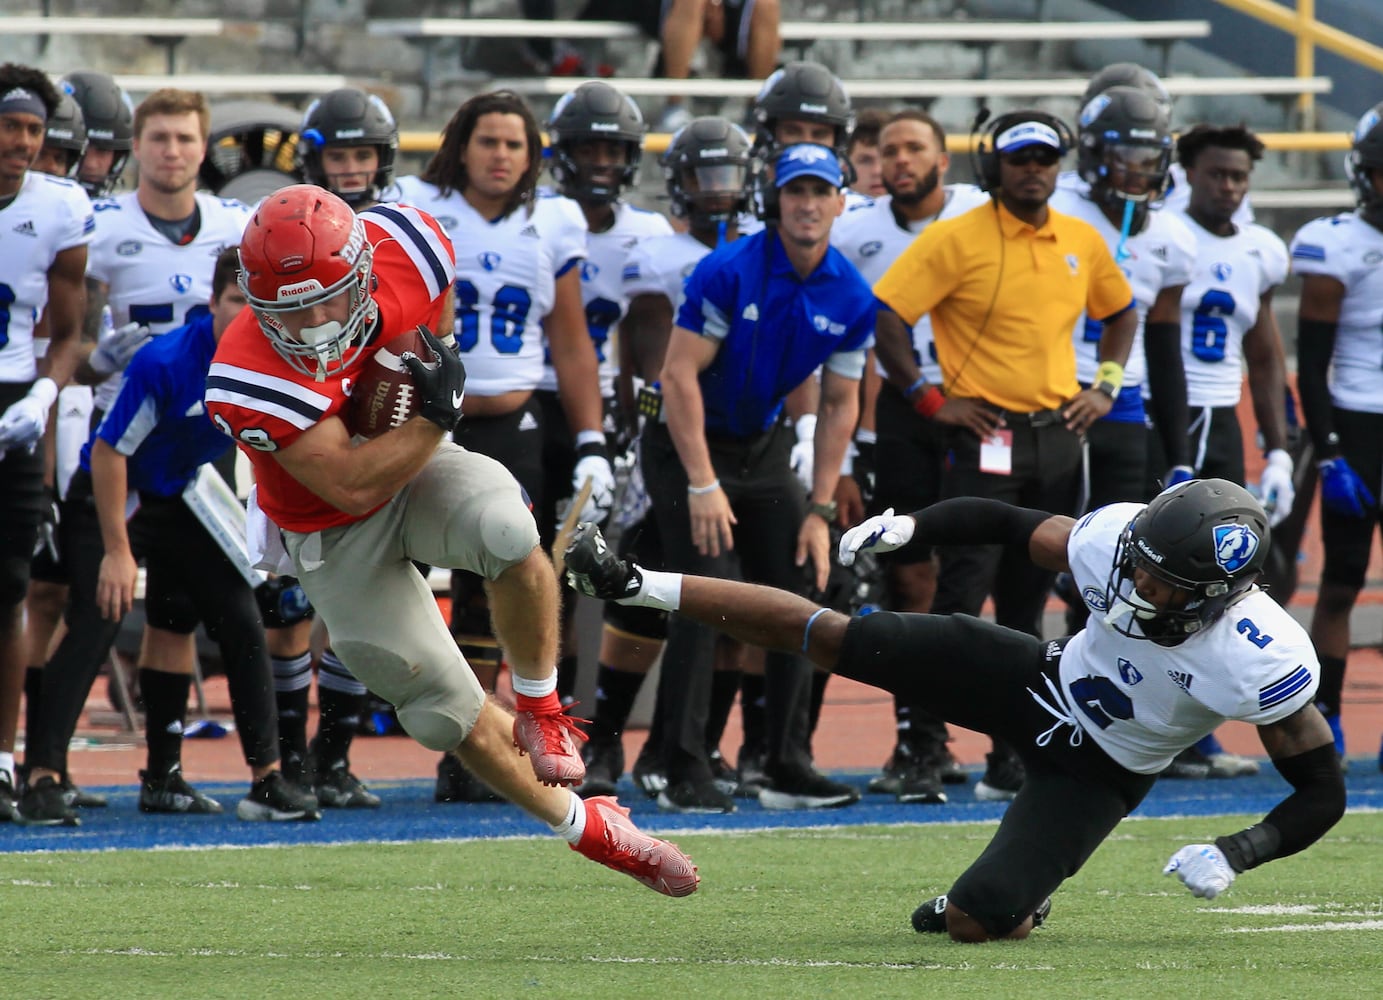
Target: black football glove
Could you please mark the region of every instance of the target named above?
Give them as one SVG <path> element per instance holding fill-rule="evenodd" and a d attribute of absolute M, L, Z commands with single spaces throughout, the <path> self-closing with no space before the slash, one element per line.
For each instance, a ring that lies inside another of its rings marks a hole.
<path fill-rule="evenodd" d="M 464 364 L 454 350 L 445 346 L 423 325 L 418 325 L 418 331 L 440 361 L 435 367 L 430 367 L 412 352 L 405 352 L 402 357 L 422 401 L 418 414 L 438 426 L 449 434 L 453 432 L 461 416 L 466 376 Z"/>

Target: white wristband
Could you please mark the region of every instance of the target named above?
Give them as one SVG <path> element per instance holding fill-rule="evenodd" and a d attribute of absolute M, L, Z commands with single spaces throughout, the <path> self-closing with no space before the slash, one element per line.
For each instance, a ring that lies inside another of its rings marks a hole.
<path fill-rule="evenodd" d="M 687 488 L 688 495 L 708 495 L 720 489 L 720 482 L 718 478 L 710 483 L 702 486 L 694 486 L 689 484 Z"/>

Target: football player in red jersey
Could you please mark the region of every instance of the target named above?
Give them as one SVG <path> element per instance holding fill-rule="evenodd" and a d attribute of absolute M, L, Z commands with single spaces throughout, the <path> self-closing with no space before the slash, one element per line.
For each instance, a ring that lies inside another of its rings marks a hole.
<path fill-rule="evenodd" d="M 417 325 L 433 328 L 448 311 L 455 260 L 450 242 L 436 220 L 407 206 L 381 204 L 356 215 L 342 199 L 316 186 L 298 185 L 274 193 L 257 210 L 241 239 L 241 285 L 252 308 L 227 329 L 209 373 L 206 402 L 212 417 L 247 454 L 256 470 L 257 506 L 272 524 L 265 537 L 282 541 L 290 567 L 330 631 L 336 652 L 359 679 L 396 706 L 401 725 L 425 747 L 456 754 L 464 765 L 512 802 L 545 821 L 581 853 L 668 895 L 688 895 L 698 883 L 695 867 L 675 846 L 642 835 L 612 798 L 581 800 L 567 788 L 585 777 L 573 735 L 578 732 L 555 697 L 556 581 L 520 487 L 499 463 L 456 446 L 449 439 L 461 412 L 465 373 L 454 352 L 427 334 L 443 362 L 433 369 L 409 360 L 422 409 L 402 425 L 366 442 L 354 439 L 340 415 L 361 362 L 381 343 Z M 471 570 L 486 579 L 496 631 L 514 673 L 517 719 L 487 699 L 451 636 L 414 561 Z M 532 769 L 522 764 L 510 747 L 532 756 Z"/>

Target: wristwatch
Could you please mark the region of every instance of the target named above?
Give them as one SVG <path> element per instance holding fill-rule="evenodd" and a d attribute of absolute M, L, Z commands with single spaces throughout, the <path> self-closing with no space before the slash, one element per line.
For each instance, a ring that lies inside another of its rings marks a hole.
<path fill-rule="evenodd" d="M 819 503 L 815 502 L 809 503 L 807 513 L 814 514 L 821 518 L 829 524 L 834 522 L 838 514 L 838 503 L 833 500 L 825 503 Z"/>
<path fill-rule="evenodd" d="M 1119 390 L 1110 382 L 1102 381 L 1095 384 L 1093 388 L 1106 395 L 1112 400 L 1117 397 Z"/>

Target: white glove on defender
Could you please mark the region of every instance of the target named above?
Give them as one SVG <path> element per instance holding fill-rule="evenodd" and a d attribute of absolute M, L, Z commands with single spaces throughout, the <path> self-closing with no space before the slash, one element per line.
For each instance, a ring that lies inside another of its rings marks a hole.
<path fill-rule="evenodd" d="M 1276 527 L 1290 515 L 1294 504 L 1295 492 L 1293 480 L 1294 461 L 1284 449 L 1274 449 L 1267 454 L 1267 463 L 1260 479 L 1259 493 L 1269 515 L 1269 527 Z"/>
<path fill-rule="evenodd" d="M 44 377 L 34 382 L 26 396 L 10 405 L 0 417 L 0 451 L 12 448 L 31 448 L 44 434 L 48 418 L 58 393 L 56 383 L 51 379 Z"/>
<path fill-rule="evenodd" d="M 814 436 L 818 418 L 816 414 L 805 414 L 796 420 L 794 427 L 797 440 L 790 453 L 790 466 L 809 495 L 812 491 L 814 466 Z"/>
<path fill-rule="evenodd" d="M 912 539 L 916 525 L 914 519 L 907 515 L 896 515 L 892 507 L 883 513 L 870 518 L 845 532 L 839 543 L 838 555 L 841 566 L 852 566 L 857 554 L 863 552 L 879 553 L 892 551 L 905 545 Z"/>
<path fill-rule="evenodd" d="M 1216 846 L 1208 844 L 1187 845 L 1175 853 L 1164 868 L 1164 874 L 1175 874 L 1194 896 L 1212 899 L 1229 889 L 1237 874 Z"/>

